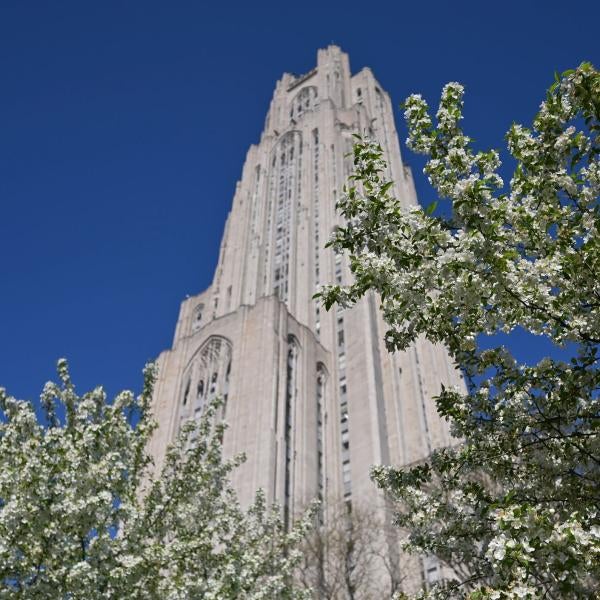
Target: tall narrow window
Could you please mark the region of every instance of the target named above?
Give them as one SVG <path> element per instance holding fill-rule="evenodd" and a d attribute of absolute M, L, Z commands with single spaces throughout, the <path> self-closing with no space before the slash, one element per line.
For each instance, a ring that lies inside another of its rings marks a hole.
<path fill-rule="evenodd" d="M 188 379 L 185 389 L 183 397 L 183 405 L 185 406 L 187 403 L 189 396 L 191 381 Z"/>
<path fill-rule="evenodd" d="M 321 502 L 325 496 L 324 457 L 324 450 L 325 446 L 324 433 L 325 392 L 326 371 L 322 363 L 317 363 L 316 390 L 317 432 L 317 482 L 318 498 Z M 322 524 L 323 520 L 323 514 L 320 509 L 318 516 L 319 523 Z"/>
<path fill-rule="evenodd" d="M 269 190 L 269 211 L 273 205 L 273 224 L 270 213 L 267 224 L 268 228 L 272 227 L 274 254 L 271 261 L 270 272 L 271 292 L 281 298 L 284 302 L 288 302 L 288 293 L 290 288 L 289 277 L 291 269 L 290 256 L 292 252 L 292 244 L 294 228 L 296 198 L 299 193 L 301 167 L 302 141 L 301 133 L 297 131 L 291 131 L 282 136 L 273 153 L 274 159 L 272 166 L 272 184 Z M 269 267 L 268 245 L 265 251 L 265 268 Z"/>
<path fill-rule="evenodd" d="M 195 331 L 201 327 L 204 310 L 204 304 L 201 303 L 195 307 L 192 317 L 192 330 Z"/>
<path fill-rule="evenodd" d="M 290 525 L 290 519 L 292 508 L 291 504 L 293 467 L 293 428 L 294 408 L 296 393 L 296 367 L 298 352 L 298 346 L 296 340 L 293 336 L 288 336 L 288 347 L 286 373 L 286 391 L 284 417 L 285 421 L 284 426 L 285 477 L 284 482 L 284 525 L 287 531 Z"/>
<path fill-rule="evenodd" d="M 344 499 L 348 502 L 352 493 L 350 444 L 349 431 L 348 392 L 348 387 L 346 373 L 345 337 L 344 324 L 343 309 L 337 311 L 336 322 L 338 373 L 339 407 L 340 429 L 340 456 L 342 464 L 342 484 Z M 337 255 L 335 260 L 336 272 L 341 268 L 341 255 Z"/>
<path fill-rule="evenodd" d="M 259 164 L 256 168 L 255 173 L 254 187 L 252 197 L 251 229 L 251 231 L 253 238 L 257 235 L 257 226 L 259 211 L 259 192 L 260 180 L 261 168 Z"/>
<path fill-rule="evenodd" d="M 320 229 L 320 192 L 319 169 L 320 150 L 319 135 L 319 131 L 316 127 L 312 132 L 313 158 L 313 205 L 314 217 L 313 221 L 314 225 L 314 286 L 315 292 L 318 291 L 320 283 L 320 252 L 321 248 L 319 227 Z M 320 318 L 319 306 L 316 302 L 315 313 L 315 334 L 319 340 L 321 327 Z"/>

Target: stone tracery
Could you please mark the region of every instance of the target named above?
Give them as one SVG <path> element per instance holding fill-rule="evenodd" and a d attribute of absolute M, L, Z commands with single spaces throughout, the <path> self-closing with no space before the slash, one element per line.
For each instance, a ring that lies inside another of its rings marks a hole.
<path fill-rule="evenodd" d="M 208 401 L 217 396 L 222 397 L 225 405 L 228 397 L 229 382 L 231 371 L 232 345 L 230 341 L 220 336 L 210 336 L 194 355 L 190 361 L 184 375 L 185 387 L 182 404 L 186 406 L 190 398 L 190 390 L 194 390 L 195 394 L 188 410 L 181 410 L 181 418 L 188 418 L 192 416 L 198 417 L 202 414 L 204 407 Z"/>

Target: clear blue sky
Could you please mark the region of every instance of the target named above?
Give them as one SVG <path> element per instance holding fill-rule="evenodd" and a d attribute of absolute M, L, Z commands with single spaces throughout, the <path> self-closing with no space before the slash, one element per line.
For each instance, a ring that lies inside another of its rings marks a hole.
<path fill-rule="evenodd" d="M 600 64 L 600 2 L 509 1 L 497 2 L 311 2 L 257 2 L 49 1 L 3 0 L 0 8 L 0 384 L 18 397 L 35 399 L 60 356 L 67 356 L 80 391 L 102 382 L 111 394 L 124 387 L 139 389 L 143 362 L 170 346 L 180 300 L 205 288 L 211 282 L 223 226 L 248 145 L 258 140 L 274 84 L 284 70 L 301 73 L 315 66 L 316 50 L 334 41 L 349 53 L 353 72 L 368 64 L 397 105 L 411 92 L 421 92 L 434 103 L 444 82 L 454 79 L 467 85 L 465 129 L 483 146 L 503 146 L 503 135 L 513 120 L 529 122 L 554 74 L 588 60 Z M 433 199 L 421 173 L 422 163 L 405 150 L 405 160 L 414 167 L 423 204 Z M 404 139 L 404 126 L 397 110 L 398 129 Z"/>

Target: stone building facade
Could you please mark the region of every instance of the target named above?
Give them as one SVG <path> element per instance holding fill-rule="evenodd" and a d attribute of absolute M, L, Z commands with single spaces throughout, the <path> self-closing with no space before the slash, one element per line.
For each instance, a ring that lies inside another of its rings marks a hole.
<path fill-rule="evenodd" d="M 181 303 L 172 349 L 161 353 L 153 408 L 160 425 L 152 442 L 152 452 L 159 468 L 167 446 L 184 420 L 200 415 L 209 397 L 219 394 L 225 398 L 224 416 L 229 425 L 223 441 L 226 455 L 244 451 L 248 460 L 233 476 L 242 503 L 249 503 L 258 487 L 265 489 L 268 498 L 281 504 L 287 521 L 315 497 L 343 502 L 382 505 L 383 500 L 368 474 L 372 464 L 408 464 L 426 457 L 433 448 L 450 444 L 448 425 L 438 417 L 431 397 L 444 385 L 463 385 L 443 348 L 421 341 L 404 353 L 388 354 L 383 343 L 384 327 L 375 296 L 368 296 L 351 309 L 327 311 L 311 298 L 323 283 L 348 282 L 351 275 L 345 258 L 324 247 L 339 219 L 334 204 L 352 168 L 352 134 L 357 132 L 375 137 L 383 145 L 395 194 L 407 207 L 418 203 L 410 171 L 402 162 L 390 99 L 368 67 L 352 76 L 347 55 L 334 45 L 318 51 L 316 68 L 300 77 L 285 73 L 276 85 L 260 141 L 249 148 L 224 231 L 216 273 L 211 287 Z"/>

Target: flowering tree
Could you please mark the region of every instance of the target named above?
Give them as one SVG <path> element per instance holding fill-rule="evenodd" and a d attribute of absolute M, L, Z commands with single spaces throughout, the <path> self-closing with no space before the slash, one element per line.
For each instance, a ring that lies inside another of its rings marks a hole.
<path fill-rule="evenodd" d="M 454 448 L 438 450 L 428 461 L 410 468 L 374 467 L 373 477 L 398 503 L 398 524 L 410 532 L 407 549 L 436 556 L 453 569 L 454 578 L 430 594 L 441 597 L 498 598 L 588 598 L 600 591 L 600 570 L 600 373 L 597 353 L 600 336 L 600 73 L 587 63 L 555 80 L 530 129 L 514 124 L 506 136 L 516 167 L 507 190 L 498 173 L 500 162 L 497 151 L 475 152 L 461 126 L 463 87 L 455 82 L 444 87 L 435 126 L 425 100 L 414 94 L 404 104 L 411 149 L 429 156 L 425 171 L 441 200 L 449 203 L 447 217 L 435 215 L 435 207 L 406 209 L 390 194 L 391 183 L 384 180 L 385 164 L 379 144 L 360 139 L 354 150 L 355 173 L 337 206 L 348 222 L 333 235 L 333 248 L 349 252 L 355 282 L 347 288 L 331 287 L 322 290 L 324 304 L 350 304 L 372 289 L 379 294 L 388 329 L 385 340 L 390 351 L 405 349 L 420 335 L 445 344 L 467 377 L 468 393 L 443 388 L 436 400 L 439 413 L 451 421 L 453 434 L 464 442 Z M 535 364 L 520 364 L 505 347 L 482 349 L 480 336 L 512 331 L 517 327 L 551 341 L 571 356 L 566 361 L 548 357 Z"/>
<path fill-rule="evenodd" d="M 308 517 L 285 534 L 277 510 L 268 508 L 261 492 L 247 511 L 242 510 L 227 477 L 244 459 L 240 456 L 224 461 L 221 441 L 225 426 L 214 419 L 218 402 L 211 403 L 199 423 L 189 423 L 175 444 L 168 451 L 164 468 L 156 479 L 149 475 L 150 458 L 144 450 L 155 426 L 149 410 L 155 371 L 151 365 L 145 369 L 143 393 L 137 398 L 130 392 L 122 392 L 109 404 L 102 387 L 77 397 L 64 359 L 57 365 L 61 384 L 47 383 L 42 394 L 46 423 L 40 423 L 30 403 L 15 400 L 0 389 L 0 598 L 49 599 L 63 598 L 78 599 L 261 599 L 305 597 L 292 586 L 291 574 L 299 557 L 295 547 L 307 527 Z M 140 419 L 132 426 L 132 414 Z"/>

